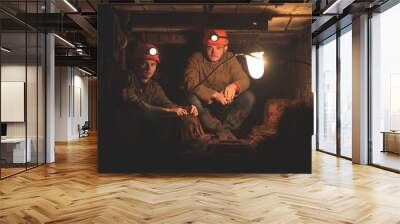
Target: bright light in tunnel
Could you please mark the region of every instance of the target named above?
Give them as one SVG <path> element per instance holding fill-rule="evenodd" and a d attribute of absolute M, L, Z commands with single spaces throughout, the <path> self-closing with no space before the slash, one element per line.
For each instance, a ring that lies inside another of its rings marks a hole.
<path fill-rule="evenodd" d="M 254 52 L 247 55 L 245 55 L 249 72 L 251 77 L 255 79 L 259 79 L 263 76 L 264 72 L 264 60 L 263 56 L 264 52 Z"/>

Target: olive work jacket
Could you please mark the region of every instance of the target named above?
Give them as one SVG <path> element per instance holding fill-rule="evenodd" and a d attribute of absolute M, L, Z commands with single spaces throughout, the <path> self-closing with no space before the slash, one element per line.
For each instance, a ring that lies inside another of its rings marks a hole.
<path fill-rule="evenodd" d="M 134 106 L 140 109 L 144 112 L 162 112 L 164 108 L 175 108 L 180 107 L 173 103 L 166 95 L 164 91 L 160 85 L 155 81 L 151 79 L 145 84 L 138 79 L 135 74 L 130 73 L 128 77 L 129 77 L 129 83 L 127 87 L 122 90 L 122 98 L 124 102 Z"/>
<path fill-rule="evenodd" d="M 228 52 L 223 55 L 219 63 L 213 64 L 200 52 L 195 52 L 188 60 L 184 75 L 184 87 L 189 94 L 193 93 L 205 102 L 211 102 L 211 97 L 214 93 L 223 91 L 227 85 L 234 83 L 239 87 L 239 93 L 246 91 L 250 85 L 250 81 L 247 75 L 243 70 L 237 59 L 232 55 L 234 53 Z M 208 74 L 221 63 L 223 63 L 209 78 L 209 79 L 202 84 L 195 88 L 201 81 L 205 79 Z M 232 58 L 224 63 L 230 57 Z"/>

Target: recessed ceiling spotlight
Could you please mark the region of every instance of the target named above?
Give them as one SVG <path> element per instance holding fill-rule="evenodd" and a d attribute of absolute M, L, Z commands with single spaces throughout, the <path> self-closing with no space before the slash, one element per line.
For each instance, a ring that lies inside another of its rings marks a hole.
<path fill-rule="evenodd" d="M 1 47 L 1 51 L 8 53 L 12 52 L 11 51 L 11 50 L 4 47 Z"/>

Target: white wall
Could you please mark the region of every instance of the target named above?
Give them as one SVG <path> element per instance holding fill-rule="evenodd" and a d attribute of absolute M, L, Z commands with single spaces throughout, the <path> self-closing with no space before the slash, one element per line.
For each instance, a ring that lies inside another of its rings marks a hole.
<path fill-rule="evenodd" d="M 83 125 L 88 119 L 88 77 L 77 69 L 72 67 L 56 67 L 55 107 L 55 121 L 56 125 L 55 138 L 56 141 L 67 141 L 79 138 L 78 128 L 78 124 Z"/>
<path fill-rule="evenodd" d="M 25 77 L 26 73 L 25 68 L 26 70 L 25 64 L 7 64 L 1 66 L 1 81 L 15 81 L 26 82 Z M 7 123 L 7 137 L 25 137 L 25 123 L 23 122 L 9 122 L 11 123 Z M 32 67 L 27 67 L 28 71 L 32 69 Z M 1 108 L 1 110 L 5 110 L 7 108 Z M 27 73 L 30 74 L 30 72 Z"/>
<path fill-rule="evenodd" d="M 69 106 L 68 99 L 69 101 L 68 90 L 70 82 L 69 71 L 67 67 L 56 67 L 55 70 L 55 141 L 68 141 L 68 119 L 69 115 L 68 108 Z"/>
<path fill-rule="evenodd" d="M 28 128 L 33 127 L 34 130 L 36 130 L 36 121 L 37 117 L 36 113 L 32 113 L 32 111 L 36 111 L 36 107 L 37 103 L 36 99 L 36 78 L 33 77 L 34 76 L 36 77 L 36 66 L 29 66 L 25 67 L 25 64 L 21 65 L 22 64 L 6 64 L 1 66 L 1 81 L 6 81 L 4 82 L 11 81 L 26 82 L 25 77 L 27 73 L 28 83 L 29 87 L 34 86 L 35 88 L 27 88 L 27 102 L 29 109 L 27 112 Z M 25 122 L 7 122 L 7 137 L 25 137 Z M 30 131 L 28 129 L 28 138 L 29 136 Z M 7 108 L 2 108 L 0 109 L 4 110 Z M 41 72 L 41 70 L 38 71 Z M 36 138 L 36 132 L 35 135 Z"/>
<path fill-rule="evenodd" d="M 12 63 L 14 64 L 3 64 L 1 67 L 1 81 L 13 81 L 24 82 L 26 85 L 26 107 L 22 108 L 27 116 L 27 120 L 23 122 L 7 122 L 7 138 L 24 138 L 26 134 L 28 139 L 30 139 L 33 162 L 36 162 L 36 158 L 38 158 L 40 163 L 44 163 L 44 147 L 45 143 L 44 134 L 45 134 L 44 127 L 45 123 L 43 111 L 44 109 L 44 83 L 42 70 L 41 66 L 37 67 L 31 65 L 25 66 L 25 64 Z M 9 108 L 1 108 L 1 110 L 6 110 Z M 40 155 L 37 157 L 37 152 Z M 6 95 L 1 97 L 7 97 Z"/>

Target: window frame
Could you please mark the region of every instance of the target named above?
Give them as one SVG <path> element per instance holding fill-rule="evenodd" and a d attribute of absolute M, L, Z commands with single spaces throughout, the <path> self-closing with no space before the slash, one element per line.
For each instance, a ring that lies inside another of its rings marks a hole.
<path fill-rule="evenodd" d="M 389 0 L 375 9 L 368 11 L 368 30 L 367 34 L 368 42 L 368 67 L 367 71 L 368 79 L 368 126 L 367 124 L 368 132 L 368 165 L 379 168 L 385 170 L 397 173 L 400 173 L 400 170 L 381 165 L 379 164 L 373 163 L 373 138 L 372 121 L 373 117 L 372 110 L 372 96 L 373 92 L 372 87 L 372 53 L 373 55 L 372 48 L 372 43 L 373 39 L 372 30 L 372 20 L 375 14 L 380 14 L 400 4 L 400 0 Z"/>
<path fill-rule="evenodd" d="M 348 160 L 352 160 L 352 158 L 342 155 L 341 150 L 341 128 L 340 107 L 341 99 L 340 94 L 341 96 L 340 83 L 341 71 L 340 62 L 341 58 L 340 51 L 340 37 L 348 32 L 352 32 L 352 23 L 350 23 L 345 26 L 326 38 L 320 41 L 316 45 L 316 93 L 317 91 L 316 98 L 316 123 L 317 121 L 316 128 L 316 151 L 322 152 L 328 154 L 341 158 L 347 159 Z M 319 114 L 319 109 L 320 99 L 318 91 L 319 90 L 320 80 L 319 67 L 320 69 L 319 58 L 319 48 L 321 44 L 325 44 L 331 41 L 336 41 L 336 153 L 329 152 L 319 147 L 319 121 L 320 123 Z"/>

